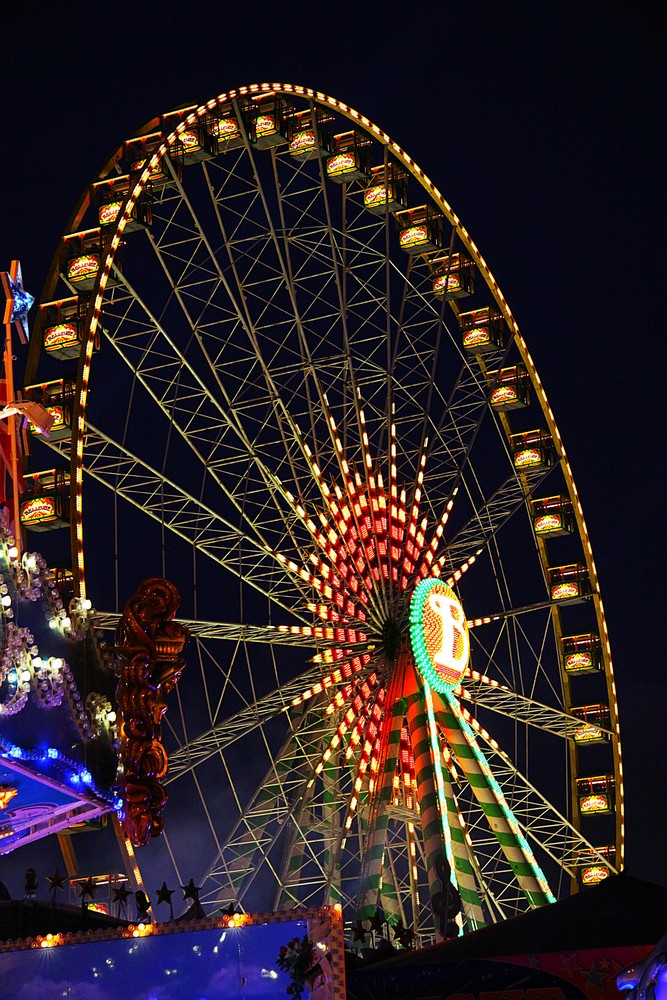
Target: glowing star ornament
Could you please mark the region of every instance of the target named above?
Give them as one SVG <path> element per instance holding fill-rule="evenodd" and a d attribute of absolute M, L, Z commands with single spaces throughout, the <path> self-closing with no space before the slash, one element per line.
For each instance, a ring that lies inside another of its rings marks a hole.
<path fill-rule="evenodd" d="M 433 689 L 443 694 L 452 690 L 461 680 L 468 664 L 470 649 L 467 622 L 460 602 L 450 587 L 442 580 L 435 578 L 423 579 L 415 588 L 410 605 L 410 638 L 416 665 L 420 673 Z"/>
<path fill-rule="evenodd" d="M 34 297 L 23 288 L 22 273 L 19 261 L 15 260 L 11 262 L 9 272 L 2 272 L 0 276 L 5 294 L 6 301 L 4 315 L 4 323 L 7 328 L 13 324 L 16 328 L 22 343 L 27 343 L 29 339 L 29 331 L 27 315 L 34 302 Z"/>

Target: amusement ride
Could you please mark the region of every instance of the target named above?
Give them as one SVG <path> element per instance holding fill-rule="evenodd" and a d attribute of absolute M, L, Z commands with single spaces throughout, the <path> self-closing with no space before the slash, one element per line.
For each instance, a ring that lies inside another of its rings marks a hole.
<path fill-rule="evenodd" d="M 127 851 L 186 882 L 194 870 L 204 908 L 275 909 L 340 903 L 358 941 L 387 922 L 422 943 L 482 927 L 599 881 L 623 867 L 623 783 L 614 678 L 598 580 L 577 490 L 544 388 L 506 300 L 473 240 L 438 189 L 406 153 L 366 117 L 332 97 L 295 85 L 265 84 L 240 88 L 153 119 L 115 150 L 76 205 L 55 254 L 32 332 L 22 398 L 54 416 L 48 440 L 36 432 L 19 505 L 25 545 L 37 538 L 90 658 L 110 664 L 122 608 L 144 577 L 165 577 L 182 593 L 178 619 L 189 632 L 182 679 L 168 688 L 162 730 L 169 770 L 158 775 L 170 796 L 163 821 L 123 834 Z M 122 768 L 108 797 L 126 822 Z M 123 706 L 110 737 L 123 750 Z"/>

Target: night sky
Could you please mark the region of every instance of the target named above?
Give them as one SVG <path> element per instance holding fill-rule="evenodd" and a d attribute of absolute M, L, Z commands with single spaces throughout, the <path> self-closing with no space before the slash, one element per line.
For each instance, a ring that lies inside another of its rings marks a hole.
<path fill-rule="evenodd" d="M 667 885 L 664 707 L 667 691 L 664 645 L 664 321 L 665 227 L 664 57 L 667 19 L 660 3 L 522 1 L 304 4 L 140 3 L 50 5 L 26 0 L 3 12 L 2 99 L 3 174 L 0 269 L 20 257 L 26 287 L 38 297 L 60 235 L 81 192 L 101 162 L 146 120 L 184 102 L 197 103 L 242 84 L 276 80 L 313 87 L 351 105 L 387 131 L 433 179 L 473 237 L 496 277 L 522 330 L 552 404 L 582 500 L 601 583 L 616 670 L 626 775 L 628 873 Z M 20 896 L 22 871 L 39 848 L 25 849 L 19 865 L 2 858 L 0 876 Z"/>

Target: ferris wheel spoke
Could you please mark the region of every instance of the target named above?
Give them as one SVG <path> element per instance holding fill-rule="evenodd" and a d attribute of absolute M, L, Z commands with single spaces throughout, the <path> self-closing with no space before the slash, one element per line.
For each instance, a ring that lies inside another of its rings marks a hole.
<path fill-rule="evenodd" d="M 191 637 L 195 639 L 209 639 L 226 641 L 235 643 L 242 642 L 256 643 L 264 645 L 283 645 L 291 647 L 307 649 L 334 647 L 332 640 L 316 634 L 316 630 L 312 629 L 310 634 L 295 626 L 264 626 L 185 619 L 178 617 L 175 621 L 187 627 Z M 119 612 L 100 611 L 96 609 L 94 615 L 94 626 L 97 631 L 115 631 L 122 616 Z M 323 633 L 324 629 L 318 630 Z"/>
<path fill-rule="evenodd" d="M 106 435 L 89 424 L 88 428 L 85 471 L 91 477 L 162 525 L 172 533 L 197 546 L 198 551 L 243 578 L 278 605 L 296 614 L 301 604 L 295 596 L 294 585 L 282 580 L 283 574 L 279 561 L 240 529 L 226 521 L 217 513 Z"/>
<path fill-rule="evenodd" d="M 275 487 L 275 474 L 269 472 L 258 451 L 257 442 L 247 438 L 247 421 L 225 390 L 202 342 L 202 334 L 191 324 L 192 339 L 199 344 L 207 369 L 214 373 L 214 390 L 205 382 L 190 358 L 181 351 L 127 280 L 122 278 L 124 286 L 148 322 L 130 322 L 126 301 L 116 299 L 114 303 L 120 312 L 119 322 L 111 328 L 112 308 L 105 312 L 107 337 L 133 376 L 161 411 L 166 425 L 174 428 L 196 458 L 202 475 L 213 481 L 242 517 L 246 533 L 260 537 L 259 524 L 263 525 L 265 535 L 276 534 L 282 545 L 287 540 L 295 544 L 288 508 L 279 502 L 280 494 Z M 288 453 L 286 438 L 282 432 L 279 448 Z M 261 504 L 250 502 L 256 494 Z M 254 483 L 249 475 L 252 469 L 255 474 Z M 266 386 L 260 398 L 266 399 Z"/>
<path fill-rule="evenodd" d="M 520 829 L 514 814 L 476 741 L 475 732 L 453 697 L 449 696 L 446 702 L 438 698 L 439 708 L 438 716 L 441 727 L 491 828 L 496 835 L 517 882 L 532 905 L 542 905 L 547 901 L 554 901 L 554 897 L 529 845 Z"/>
<path fill-rule="evenodd" d="M 568 713 L 554 708 L 522 695 L 486 677 L 472 672 L 471 676 L 466 676 L 464 684 L 455 690 L 455 694 L 464 700 L 492 711 L 567 739 L 572 739 L 581 726 L 581 721 Z M 610 731 L 603 730 L 610 735 Z"/>
<path fill-rule="evenodd" d="M 523 481 L 513 473 L 482 503 L 477 504 L 467 523 L 455 532 L 447 542 L 447 564 L 454 568 L 460 565 L 475 551 L 487 548 L 514 515 L 524 508 L 527 495 L 533 495 L 553 470 L 548 470 L 544 473 L 532 474 Z"/>
<path fill-rule="evenodd" d="M 258 874 L 260 869 L 269 859 L 269 847 L 278 835 L 278 831 L 285 828 L 302 804 L 311 772 L 331 725 L 330 720 L 320 714 L 311 712 L 305 714 L 283 744 L 265 778 L 249 805 L 243 812 L 206 874 L 204 881 L 209 879 L 214 883 L 227 882 L 226 888 L 232 898 L 242 903 L 244 895 Z M 302 830 L 299 834 L 308 853 L 308 860 L 321 871 L 321 852 L 314 849 L 311 839 L 305 840 Z M 276 872 L 280 886 L 285 885 L 288 873 L 282 870 Z M 330 831 L 321 828 L 320 837 L 330 838 Z"/>
<path fill-rule="evenodd" d="M 260 698 L 191 741 L 180 747 L 170 755 L 169 771 L 165 783 L 169 784 L 241 738 L 249 734 L 255 729 L 284 713 L 289 712 L 295 702 L 309 686 L 316 684 L 322 677 L 322 667 L 318 665 L 304 672 L 294 679 L 284 682 L 279 688 Z"/>
<path fill-rule="evenodd" d="M 243 304 L 245 327 L 252 345 L 253 351 L 261 370 L 269 400 L 272 407 L 273 418 L 280 434 L 283 451 L 289 463 L 292 481 L 300 488 L 302 477 L 295 464 L 293 423 L 288 420 L 285 405 L 274 379 L 272 369 L 264 355 L 259 334 L 263 317 L 262 311 L 253 321 L 249 306 L 250 288 L 244 285 L 234 254 L 234 241 L 227 237 L 220 207 L 217 201 L 209 175 L 204 167 L 209 193 L 214 205 L 240 300 Z M 287 335 L 290 331 L 289 324 L 290 317 L 299 336 L 300 359 L 297 368 L 301 375 L 310 370 L 321 404 L 322 392 L 311 362 L 302 324 L 297 310 L 296 297 L 292 295 L 293 318 L 287 311 L 285 315 L 288 322 Z M 313 413 L 313 402 L 310 397 L 310 387 L 307 383 L 305 387 L 309 412 Z M 285 240 L 285 250 L 289 275 L 293 282 L 289 257 L 289 244 Z M 272 347 L 270 360 L 274 364 L 279 349 L 277 345 Z M 264 310 L 268 310 L 273 297 L 264 294 Z M 217 365 L 220 355 L 215 353 L 210 360 L 213 366 Z M 272 490 L 272 479 L 268 478 L 267 485 Z M 212 339 L 219 340 L 216 330 Z M 252 298 L 256 298 L 256 290 L 252 290 Z M 281 368 L 285 359 L 281 358 Z M 201 337 L 208 336 L 205 331 Z"/>
<path fill-rule="evenodd" d="M 462 714 L 466 724 L 485 745 L 484 755 L 491 773 L 501 787 L 512 789 L 511 796 L 513 810 L 522 817 L 520 824 L 525 834 L 542 847 L 570 877 L 575 877 L 578 858 L 584 856 L 599 863 L 609 865 L 609 860 L 583 836 L 570 820 L 560 813 L 538 788 L 521 772 L 491 736 L 466 710 L 462 708 Z"/>

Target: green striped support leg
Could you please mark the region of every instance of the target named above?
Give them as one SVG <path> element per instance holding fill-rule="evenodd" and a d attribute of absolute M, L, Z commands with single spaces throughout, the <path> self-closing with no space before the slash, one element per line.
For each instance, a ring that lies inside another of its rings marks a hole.
<path fill-rule="evenodd" d="M 531 906 L 536 907 L 556 901 L 526 839 L 522 833 L 516 819 L 477 742 L 473 729 L 465 719 L 454 696 L 446 695 L 441 702 L 442 707 L 441 718 L 444 733 L 489 824 L 522 890 Z"/>

